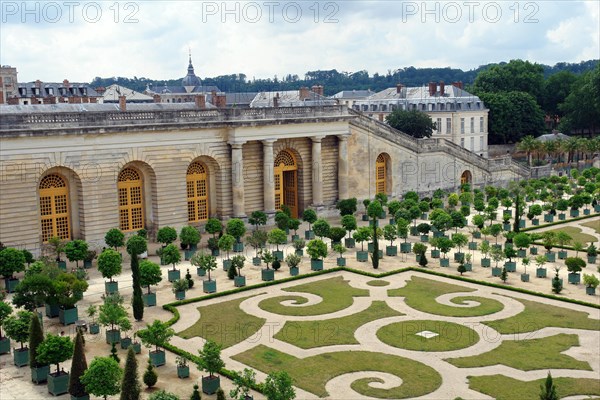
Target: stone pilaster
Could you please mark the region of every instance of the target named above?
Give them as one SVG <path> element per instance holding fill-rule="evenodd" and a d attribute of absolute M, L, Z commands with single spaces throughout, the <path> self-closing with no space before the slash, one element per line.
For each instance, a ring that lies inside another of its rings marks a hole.
<path fill-rule="evenodd" d="M 275 213 L 275 198 L 274 175 L 274 164 L 273 145 L 276 140 L 263 140 L 263 178 L 264 208 L 264 212 L 269 213 Z"/>
<path fill-rule="evenodd" d="M 338 135 L 338 142 L 338 199 L 345 199 L 349 198 L 348 189 L 348 135 Z"/>
<path fill-rule="evenodd" d="M 325 136 L 317 136 L 311 137 L 312 143 L 312 194 L 313 206 L 319 207 L 323 205 L 323 196 L 322 183 L 323 183 L 322 174 L 321 142 L 324 137 Z"/>
<path fill-rule="evenodd" d="M 244 142 L 237 142 L 235 143 L 230 143 L 231 147 L 232 175 L 232 192 L 233 216 L 237 218 L 242 218 L 246 217 L 244 208 L 245 202 L 244 194 L 243 157 L 242 149 Z"/>

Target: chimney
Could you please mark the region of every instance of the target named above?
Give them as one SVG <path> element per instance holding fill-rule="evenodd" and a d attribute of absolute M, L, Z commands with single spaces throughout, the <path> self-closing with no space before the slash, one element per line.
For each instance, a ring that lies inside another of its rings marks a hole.
<path fill-rule="evenodd" d="M 126 111 L 126 97 L 124 96 L 119 96 L 119 107 L 120 111 Z"/>
<path fill-rule="evenodd" d="M 40 87 L 41 89 L 41 85 L 42 83 L 39 79 L 35 81 L 35 87 L 39 89 Z"/>
<path fill-rule="evenodd" d="M 457 88 L 462 90 L 463 89 L 463 85 L 462 81 L 457 81 L 459 82 L 453 82 L 452 85 Z"/>
<path fill-rule="evenodd" d="M 212 90 L 211 93 L 211 100 L 212 104 L 216 106 L 216 102 L 217 102 L 216 98 L 217 96 L 217 92 L 214 90 Z"/>
<path fill-rule="evenodd" d="M 278 108 L 279 106 L 279 93 L 277 93 L 275 97 L 273 99 L 273 107 Z"/>
<path fill-rule="evenodd" d="M 66 79 L 64 79 L 63 82 L 63 86 L 67 88 L 71 87 L 70 86 L 69 81 Z"/>
<path fill-rule="evenodd" d="M 314 85 L 311 87 L 311 91 L 317 94 L 319 94 L 319 87 L 318 85 Z"/>
<path fill-rule="evenodd" d="M 153 98 L 154 103 L 161 103 L 161 96 L 159 94 L 155 94 L 154 93 Z"/>
<path fill-rule="evenodd" d="M 97 87 L 95 90 L 97 93 L 102 95 L 104 93 L 106 89 L 103 87 Z"/>
<path fill-rule="evenodd" d="M 19 105 L 19 98 L 17 97 L 12 97 L 7 99 L 7 103 L 10 105 Z"/>
<path fill-rule="evenodd" d="M 4 104 L 5 103 L 4 98 L 4 93 L 1 89 L 0 92 L 0 104 Z M 0 79 L 0 83 L 1 85 L 1 81 Z"/>
<path fill-rule="evenodd" d="M 89 103 L 97 103 L 97 97 L 89 97 Z"/>
<path fill-rule="evenodd" d="M 434 82 L 429 82 L 429 95 L 431 96 L 435 96 L 437 89 L 437 84 Z"/>
<path fill-rule="evenodd" d="M 206 100 L 204 95 L 196 95 L 195 98 L 195 106 L 200 109 L 205 109 L 206 107 Z"/>
<path fill-rule="evenodd" d="M 226 96 L 225 94 L 221 94 L 219 95 L 215 95 L 215 98 L 216 102 L 214 103 L 217 108 L 226 108 Z"/>
<path fill-rule="evenodd" d="M 444 96 L 445 94 L 445 85 L 444 81 L 440 81 L 439 83 L 440 91 L 439 89 L 440 93 L 440 96 Z"/>
<path fill-rule="evenodd" d="M 319 85 L 318 88 L 318 93 L 320 96 L 324 96 L 324 87 L 323 85 Z"/>
<path fill-rule="evenodd" d="M 310 97 L 309 89 L 306 87 L 301 87 L 299 91 L 299 95 L 300 101 L 302 101 L 306 99 L 309 99 Z"/>
<path fill-rule="evenodd" d="M 396 91 L 399 95 L 402 92 L 403 86 L 401 83 L 398 83 L 396 86 Z"/>

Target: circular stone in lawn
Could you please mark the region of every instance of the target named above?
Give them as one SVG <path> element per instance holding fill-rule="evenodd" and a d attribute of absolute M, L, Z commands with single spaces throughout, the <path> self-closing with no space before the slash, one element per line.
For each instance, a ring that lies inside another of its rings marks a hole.
<path fill-rule="evenodd" d="M 368 286 L 381 287 L 390 285 L 390 282 L 383 280 L 373 280 L 366 282 Z"/>
<path fill-rule="evenodd" d="M 410 350 L 419 351 L 430 351 L 435 352 L 459 350 L 473 345 L 479 341 L 479 336 L 477 332 L 465 326 L 455 323 L 443 321 L 423 320 L 415 320 L 393 323 L 385 326 L 379 329 L 376 336 L 384 343 L 394 347 Z"/>

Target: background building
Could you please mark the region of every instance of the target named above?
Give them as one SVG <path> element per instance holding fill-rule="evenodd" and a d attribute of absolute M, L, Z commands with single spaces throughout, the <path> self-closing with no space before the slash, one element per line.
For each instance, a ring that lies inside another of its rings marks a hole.
<path fill-rule="evenodd" d="M 431 82 L 427 86 L 419 87 L 406 87 L 400 84 L 395 87 L 386 89 L 363 100 L 359 100 L 354 103 L 354 109 L 380 121 L 384 121 L 386 116 L 397 109 L 402 110 L 416 110 L 428 113 L 437 126 L 437 130 L 433 133 L 435 137 L 445 138 L 483 157 L 488 157 L 488 115 L 489 111 L 478 97 L 463 90 L 462 82 L 456 82 L 451 85 L 446 85 L 442 82 L 437 83 Z"/>
<path fill-rule="evenodd" d="M 6 104 L 8 103 L 7 99 L 17 95 L 18 82 L 17 75 L 17 69 L 8 65 L 0 66 L 0 104 Z"/>

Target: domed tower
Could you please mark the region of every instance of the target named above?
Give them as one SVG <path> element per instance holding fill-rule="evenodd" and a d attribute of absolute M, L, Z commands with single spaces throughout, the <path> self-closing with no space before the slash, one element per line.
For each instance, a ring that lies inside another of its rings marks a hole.
<path fill-rule="evenodd" d="M 191 93 L 195 87 L 201 85 L 200 79 L 196 76 L 194 72 L 194 68 L 192 64 L 191 56 L 191 52 L 190 50 L 189 58 L 189 62 L 187 75 L 182 79 L 182 85 L 185 89 L 187 93 Z"/>

